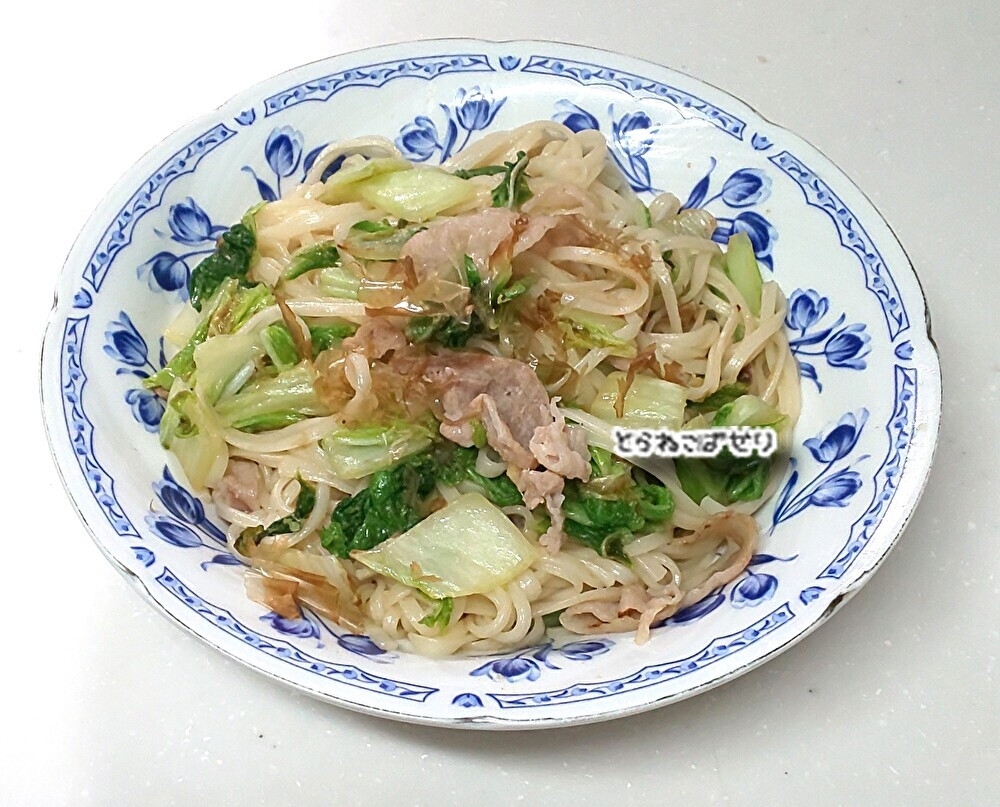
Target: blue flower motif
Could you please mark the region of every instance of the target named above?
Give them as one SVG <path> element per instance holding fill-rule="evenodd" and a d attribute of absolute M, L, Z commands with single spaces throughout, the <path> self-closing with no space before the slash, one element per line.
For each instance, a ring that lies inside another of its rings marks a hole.
<path fill-rule="evenodd" d="M 829 300 L 812 289 L 807 290 L 797 289 L 792 294 L 788 303 L 788 313 L 786 317 L 786 323 L 788 327 L 794 330 L 804 331 L 814 325 L 825 316 L 829 308 Z"/>
<path fill-rule="evenodd" d="M 866 326 L 862 323 L 855 323 L 844 328 L 835 334 L 827 341 L 824 350 L 828 363 L 835 367 L 846 367 L 858 370 L 866 369 L 865 357 L 871 352 L 870 344 L 870 336 L 865 332 Z"/>
<path fill-rule="evenodd" d="M 561 647 L 558 652 L 566 658 L 576 661 L 588 661 L 601 654 L 607 653 L 612 643 L 606 640 L 591 640 L 587 641 L 579 641 L 571 642 Z"/>
<path fill-rule="evenodd" d="M 786 557 L 776 556 L 764 553 L 753 555 L 747 563 L 747 568 L 777 562 L 790 562 L 796 559 L 798 555 Z"/>
<path fill-rule="evenodd" d="M 803 605 L 807 605 L 819 598 L 821 594 L 825 589 L 819 586 L 810 586 L 800 592 L 799 598 Z"/>
<path fill-rule="evenodd" d="M 74 294 L 73 301 L 74 308 L 87 308 L 91 306 L 93 301 L 92 295 L 86 289 L 80 289 Z"/>
<path fill-rule="evenodd" d="M 770 222 L 758 213 L 751 211 L 746 211 L 738 215 L 732 222 L 732 233 L 745 232 L 751 240 L 757 258 L 769 266 L 771 265 L 771 254 L 774 243 L 777 239 L 777 231 Z"/>
<path fill-rule="evenodd" d="M 653 140 L 648 135 L 653 123 L 645 112 L 627 113 L 617 120 L 612 119 L 612 135 L 610 153 L 635 192 L 653 192 L 650 169 L 644 156 L 652 146 Z M 609 114 L 614 115 L 613 108 L 609 107 Z"/>
<path fill-rule="evenodd" d="M 814 365 L 808 362 L 799 361 L 799 365 L 800 375 L 804 378 L 814 381 L 817 387 L 818 391 L 822 392 L 822 385 L 818 379 L 818 373 Z"/>
<path fill-rule="evenodd" d="M 520 63 L 521 59 L 512 55 L 501 56 L 499 61 L 501 68 L 507 71 L 514 70 Z"/>
<path fill-rule="evenodd" d="M 756 606 L 765 601 L 772 598 L 778 587 L 778 579 L 770 574 L 751 573 L 735 586 L 730 597 L 732 605 L 737 608 L 750 607 Z"/>
<path fill-rule="evenodd" d="M 456 96 L 455 111 L 458 124 L 467 131 L 478 131 L 486 128 L 490 125 L 505 102 L 506 98 L 495 99 L 490 91 L 484 93 L 477 85 L 467 92 L 461 88 Z"/>
<path fill-rule="evenodd" d="M 706 202 L 712 174 L 717 165 L 717 161 L 714 157 L 710 157 L 710 166 L 705 176 L 695 184 L 688 197 L 682 205 L 680 209 L 699 208 L 718 197 L 714 197 Z"/>
<path fill-rule="evenodd" d="M 201 524 L 205 519 L 205 513 L 203 504 L 177 482 L 166 466 L 164 466 L 162 479 L 152 485 L 154 493 L 169 513 L 181 521 L 194 526 Z"/>
<path fill-rule="evenodd" d="M 770 197 L 772 180 L 762 171 L 758 169 L 744 168 L 735 172 L 727 179 L 722 188 L 721 197 L 728 206 L 735 208 L 747 207 L 761 203 Z"/>
<path fill-rule="evenodd" d="M 214 226 L 206 212 L 197 204 L 193 198 L 189 197 L 182 202 L 170 206 L 168 216 L 168 226 L 174 240 L 187 245 L 198 245 L 213 241 L 227 228 L 219 226 Z"/>
<path fill-rule="evenodd" d="M 241 566 L 245 563 L 232 554 L 225 553 L 215 555 L 209 560 L 199 564 L 202 569 L 206 571 L 210 565 L 236 566 Z"/>
<path fill-rule="evenodd" d="M 752 137 L 751 140 L 752 147 L 756 150 L 766 150 L 771 147 L 772 143 L 768 138 L 756 132 Z"/>
<path fill-rule="evenodd" d="M 165 409 L 164 403 L 160 397 L 151 391 L 143 388 L 134 388 L 126 391 L 124 398 L 126 402 L 130 407 L 134 418 L 150 433 L 158 432 L 159 424 Z"/>
<path fill-rule="evenodd" d="M 727 599 L 721 590 L 717 590 L 701 600 L 676 612 L 673 616 L 665 620 L 675 624 L 683 624 L 697 620 L 715 610 L 723 604 Z"/>
<path fill-rule="evenodd" d="M 396 140 L 396 144 L 400 151 L 411 159 L 417 161 L 426 161 L 441 147 L 438 130 L 433 121 L 428 116 L 417 116 L 413 122 L 404 126 Z"/>
<path fill-rule="evenodd" d="M 104 352 L 115 360 L 132 367 L 145 367 L 148 363 L 148 347 L 129 317 L 124 311 L 119 311 L 119 318 L 109 323 L 105 331 L 105 339 Z"/>
<path fill-rule="evenodd" d="M 302 162 L 303 174 L 303 180 L 310 171 L 318 157 L 330 143 L 323 143 L 310 151 L 305 157 Z M 348 155 L 342 154 L 329 163 L 320 176 L 320 181 L 324 182 L 333 174 L 339 170 Z"/>
<path fill-rule="evenodd" d="M 483 703 L 480 697 L 474 693 L 461 693 L 452 699 L 452 705 L 457 705 L 465 708 L 476 707 L 482 707 Z"/>
<path fill-rule="evenodd" d="M 474 676 L 486 675 L 495 680 L 505 679 L 510 682 L 522 680 L 536 681 L 540 675 L 540 669 L 534 661 L 521 657 L 508 658 L 496 660 L 483 665 L 469 673 Z"/>
<path fill-rule="evenodd" d="M 830 464 L 846 457 L 854 448 L 857 443 L 869 415 L 867 408 L 862 408 L 856 413 L 845 413 L 829 433 L 805 440 L 804 444 L 816 460 L 822 463 Z"/>
<path fill-rule="evenodd" d="M 303 616 L 297 619 L 291 619 L 285 618 L 272 611 L 265 615 L 260 617 L 260 620 L 267 623 L 278 632 L 301 639 L 319 639 L 319 629 L 317 625 Z"/>
<path fill-rule="evenodd" d="M 153 492 L 171 517 L 182 524 L 194 527 L 219 544 L 226 545 L 226 536 L 218 527 L 207 518 L 204 508 L 201 502 L 177 482 L 165 465 L 161 481 L 153 483 Z M 238 559 L 233 558 L 235 563 L 239 563 Z M 200 537 L 197 542 L 202 546 Z M 161 518 L 168 518 L 162 514 Z M 226 563 L 230 561 L 220 561 Z"/>
<path fill-rule="evenodd" d="M 811 506 L 826 507 L 845 507 L 862 486 L 862 477 L 850 467 L 868 458 L 867 454 L 853 458 L 847 466 L 835 472 L 832 466 L 850 455 L 856 446 L 869 416 L 869 410 L 862 408 L 855 413 L 846 412 L 828 432 L 806 440 L 803 444 L 822 467 L 810 480 L 798 487 L 800 476 L 795 457 L 790 459 L 791 475 L 778 495 L 772 517 L 771 532 L 779 524 L 792 518 Z"/>
<path fill-rule="evenodd" d="M 864 370 L 867 366 L 866 358 L 871 351 L 869 334 L 864 323 L 856 323 L 844 326 L 846 315 L 842 313 L 833 324 L 824 328 L 819 324 L 829 310 L 829 300 L 812 289 L 806 290 L 798 289 L 790 296 L 786 325 L 790 328 L 799 332 L 799 336 L 790 340 L 791 349 L 798 359 L 801 376 L 815 381 L 818 390 L 823 391 L 815 365 L 802 360 L 803 356 L 823 356 L 830 367 Z"/>
<path fill-rule="evenodd" d="M 599 123 L 595 116 L 568 100 L 564 99 L 556 102 L 557 113 L 553 116 L 553 120 L 565 126 L 575 132 L 600 129 Z"/>
<path fill-rule="evenodd" d="M 266 140 L 264 151 L 266 161 L 276 175 L 280 178 L 291 176 L 297 170 L 302 153 L 303 137 L 301 133 L 288 125 L 274 129 Z"/>
<path fill-rule="evenodd" d="M 819 487 L 810 494 L 809 501 L 812 505 L 823 507 L 846 507 L 854 495 L 862 486 L 862 478 L 856 471 L 844 469 L 825 479 Z"/>
<path fill-rule="evenodd" d="M 643 138 L 637 135 L 648 135 L 649 131 L 653 124 L 646 112 L 627 113 L 612 125 L 613 139 L 624 145 L 629 153 L 636 156 L 644 154 L 648 151 L 652 144 L 652 139 L 648 137 Z"/>
<path fill-rule="evenodd" d="M 251 166 L 245 165 L 240 169 L 249 174 L 254 180 L 262 200 L 268 202 L 276 201 L 278 197 L 278 193 L 266 182 L 259 177 Z"/>
<path fill-rule="evenodd" d="M 162 290 L 169 292 L 182 291 L 185 295 L 190 273 L 189 267 L 182 258 L 166 251 L 161 251 L 137 268 L 137 276 L 141 278 L 146 276 L 149 288 L 154 291 Z"/>
<path fill-rule="evenodd" d="M 348 651 L 357 654 L 370 657 L 385 655 L 385 651 L 376 644 L 368 637 L 363 635 L 349 634 L 345 634 L 337 637 L 337 642 L 339 646 Z"/>
<path fill-rule="evenodd" d="M 153 533 L 168 543 L 181 548 L 192 548 L 199 547 L 204 545 L 200 537 L 186 525 L 178 522 L 171 517 L 163 514 L 149 513 L 145 518 L 147 524 Z"/>

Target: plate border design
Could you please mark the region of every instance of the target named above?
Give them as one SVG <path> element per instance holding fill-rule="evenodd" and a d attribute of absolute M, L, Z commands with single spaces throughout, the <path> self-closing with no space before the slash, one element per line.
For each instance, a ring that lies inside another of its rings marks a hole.
<path fill-rule="evenodd" d="M 794 621 L 797 616 L 788 601 L 748 627 L 710 640 L 702 650 L 679 660 L 658 663 L 612 679 L 525 694 L 483 693 L 502 709 L 519 710 L 607 698 L 685 676 L 738 652 Z M 142 540 L 115 494 L 115 480 L 99 462 L 94 445 L 94 426 L 83 403 L 87 378 L 81 359 L 90 315 L 73 317 L 57 308 L 56 316 L 65 322 L 58 346 L 62 412 L 67 436 L 88 490 L 117 535 Z M 443 690 L 376 676 L 353 665 L 330 664 L 241 624 L 229 611 L 202 598 L 165 566 L 154 581 L 185 607 L 231 637 L 265 655 L 337 683 L 422 704 Z M 837 230 L 842 246 L 858 256 L 866 287 L 877 298 L 888 328 L 890 344 L 910 328 L 910 315 L 892 273 L 854 212 L 814 173 L 788 150 L 767 158 L 801 188 L 807 205 L 826 212 Z M 82 283 L 98 293 L 116 257 L 130 242 L 138 220 L 162 204 L 168 187 L 178 177 L 193 172 L 202 158 L 240 132 L 220 123 L 201 132 L 153 171 L 140 185 L 104 231 L 82 271 Z M 918 377 L 916 368 L 894 364 L 895 392 L 893 412 L 884 427 L 889 439 L 888 453 L 874 476 L 875 490 L 871 503 L 851 527 L 848 541 L 818 578 L 842 578 L 872 538 L 898 490 L 899 477 L 913 441 Z M 331 73 L 323 77 L 295 84 L 264 98 L 265 118 L 307 101 L 326 101 L 347 87 L 380 87 L 396 78 L 415 77 L 430 81 L 440 76 L 496 72 L 487 54 L 458 53 L 383 61 Z M 531 55 L 519 70 L 528 73 L 542 73 L 582 84 L 602 84 L 620 89 L 640 101 L 650 100 L 637 92 L 673 105 L 682 113 L 693 111 L 726 134 L 743 141 L 747 123 L 708 101 L 659 81 L 614 68 L 567 58 Z M 461 719 L 431 712 L 414 717 L 436 723 L 454 723 Z M 392 718 L 400 716 L 364 702 L 348 703 Z M 574 722 L 572 718 L 552 717 L 560 722 Z M 580 719 L 601 719 L 598 712 Z M 336 694 L 317 693 L 337 701 Z"/>

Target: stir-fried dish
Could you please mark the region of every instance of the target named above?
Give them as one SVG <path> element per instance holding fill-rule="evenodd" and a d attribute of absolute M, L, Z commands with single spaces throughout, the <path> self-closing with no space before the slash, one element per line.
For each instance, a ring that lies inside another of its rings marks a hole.
<path fill-rule="evenodd" d="M 535 642 L 553 625 L 581 634 L 628 630 L 644 642 L 652 627 L 741 574 L 754 551 L 758 530 L 751 514 L 772 492 L 772 458 L 759 455 L 636 459 L 617 454 L 613 430 L 772 427 L 785 442 L 799 412 L 799 380 L 783 329 L 786 302 L 775 282 L 763 280 L 749 237 L 737 233 L 723 248 L 712 239 L 717 223 L 705 210 L 684 209 L 670 193 L 642 202 L 617 171 L 601 134 L 540 122 L 484 137 L 438 168 L 411 164 L 385 139 L 370 137 L 330 146 L 317 158 L 302 184 L 282 198 L 253 208 L 221 237 L 215 252 L 191 272 L 189 302 L 164 335 L 176 354 L 147 384 L 168 399 L 159 434 L 195 490 L 209 496 L 227 527 L 231 550 L 245 562 L 248 596 L 288 619 L 308 609 L 380 644 L 430 655 L 495 652 Z"/>

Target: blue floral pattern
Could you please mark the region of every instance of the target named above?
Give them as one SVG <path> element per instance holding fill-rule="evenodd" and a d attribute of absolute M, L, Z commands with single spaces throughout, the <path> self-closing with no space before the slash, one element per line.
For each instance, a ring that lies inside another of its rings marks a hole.
<path fill-rule="evenodd" d="M 527 649 L 519 653 L 490 661 L 471 671 L 470 676 L 487 676 L 495 680 L 511 682 L 524 680 L 535 681 L 540 677 L 543 668 L 555 670 L 562 669 L 551 660 L 554 655 L 572 661 L 588 661 L 607 652 L 615 644 L 612 640 L 604 638 L 594 638 L 587 640 L 571 642 L 558 648 L 550 641 L 542 645 Z"/>
<path fill-rule="evenodd" d="M 251 176 L 262 201 L 268 202 L 277 200 L 282 194 L 282 181 L 294 177 L 299 181 L 305 178 L 321 153 L 329 144 L 325 142 L 314 147 L 303 156 L 305 137 L 299 130 L 286 126 L 273 129 L 265 144 L 263 152 L 264 161 L 274 176 L 273 183 L 261 178 L 252 166 L 246 164 L 240 169 Z M 325 180 L 340 167 L 344 159 L 344 154 L 330 163 L 324 170 L 320 179 Z M 296 175 L 301 167 L 301 177 Z"/>
<path fill-rule="evenodd" d="M 751 210 L 741 210 L 764 203 L 771 195 L 771 180 L 761 169 L 743 168 L 733 172 L 723 183 L 719 191 L 709 197 L 712 175 L 717 165 L 716 158 L 710 158 L 710 166 L 706 175 L 696 183 L 681 209 L 708 207 L 718 202 L 729 208 L 742 211 L 733 217 L 716 215 L 717 227 L 711 237 L 717 242 L 725 244 L 734 233 L 744 232 L 749 236 L 759 261 L 773 268 L 772 248 L 778 237 L 776 229 L 762 214 Z M 608 115 L 611 120 L 608 142 L 609 152 L 636 193 L 659 193 L 653 183 L 646 155 L 652 147 L 658 127 L 645 112 L 640 111 L 616 117 L 613 106 L 609 106 Z M 556 103 L 557 112 L 552 118 L 575 132 L 587 130 L 601 130 L 600 122 L 595 115 L 566 98 Z"/>
<path fill-rule="evenodd" d="M 862 476 L 852 467 L 868 458 L 866 454 L 853 459 L 843 467 L 833 470 L 836 464 L 848 458 L 857 444 L 870 414 L 865 407 L 857 412 L 845 414 L 827 431 L 805 441 L 804 445 L 820 467 L 816 474 L 807 482 L 799 486 L 799 472 L 796 458 L 790 458 L 792 473 L 779 494 L 772 517 L 771 532 L 779 524 L 794 517 L 810 507 L 847 507 L 863 484 Z"/>
<path fill-rule="evenodd" d="M 775 575 L 751 571 L 757 567 L 776 562 L 789 562 L 797 559 L 797 555 L 785 558 L 761 553 L 751 557 L 744 572 L 731 585 L 728 596 L 723 588 L 715 589 L 698 602 L 680 610 L 670 617 L 655 623 L 653 627 L 660 627 L 666 624 L 682 625 L 697 621 L 716 610 L 728 601 L 733 608 L 755 607 L 773 598 L 778 588 L 779 582 Z"/>
<path fill-rule="evenodd" d="M 297 638 L 316 639 L 316 647 L 324 647 L 322 640 L 323 629 L 331 635 L 339 647 L 351 653 L 379 663 L 389 663 L 397 659 L 396 655 L 381 648 L 367 636 L 342 632 L 333 627 L 323 618 L 306 608 L 301 608 L 301 616 L 297 618 L 285 618 L 271 610 L 259 618 L 261 622 L 265 623 L 278 633 Z"/>
<path fill-rule="evenodd" d="M 261 178 L 250 165 L 244 165 L 241 169 L 253 177 L 262 200 L 270 202 L 278 199 L 282 195 L 281 181 L 296 174 L 302 158 L 303 135 L 297 130 L 287 125 L 273 130 L 267 138 L 264 148 L 265 160 L 274 176 L 273 184 Z"/>
<path fill-rule="evenodd" d="M 867 367 L 866 358 L 871 351 L 870 343 L 871 339 L 864 323 L 853 323 L 845 326 L 846 314 L 841 314 L 833 324 L 824 327 L 819 324 L 826 316 L 829 310 L 829 299 L 813 289 L 796 289 L 789 298 L 785 324 L 792 333 L 789 344 L 791 350 L 798 360 L 801 375 L 815 382 L 818 391 L 823 391 L 817 369 L 813 363 L 802 360 L 803 356 L 824 358 L 829 367 L 863 370 Z"/>
<path fill-rule="evenodd" d="M 116 375 L 130 374 L 143 380 L 158 371 L 166 362 L 162 337 L 159 344 L 159 366 L 154 365 L 149 359 L 147 343 L 125 311 L 120 311 L 117 319 L 109 323 L 105 331 L 104 352 L 113 359 L 124 366 L 117 368 Z M 152 391 L 141 387 L 127 390 L 124 397 L 135 419 L 149 432 L 154 433 L 158 431 L 160 421 L 165 408 L 162 399 Z"/>
<path fill-rule="evenodd" d="M 638 193 L 645 192 L 654 193 L 658 191 L 652 184 L 650 169 L 645 156 L 653 145 L 653 136 L 658 128 L 644 111 L 628 113 L 616 118 L 613 106 L 609 106 L 608 115 L 611 120 L 608 142 L 609 152 L 633 189 Z M 602 131 L 596 116 L 569 100 L 563 99 L 556 103 L 557 112 L 552 118 L 575 132 L 594 130 Z"/>
<path fill-rule="evenodd" d="M 192 548 L 208 546 L 203 539 L 207 538 L 216 544 L 227 546 L 226 536 L 207 516 L 202 502 L 177 482 L 168 467 L 164 466 L 161 479 L 153 484 L 153 492 L 160 505 L 166 512 L 151 509 L 146 516 L 146 522 L 153 533 L 168 543 L 181 548 Z M 227 565 L 231 562 L 220 558 L 235 558 L 231 555 L 214 557 L 211 562 Z"/>
<path fill-rule="evenodd" d="M 764 554 L 758 554 L 751 557 L 743 577 L 735 582 L 729 596 L 732 606 L 736 608 L 756 607 L 772 598 L 778 589 L 779 582 L 777 577 L 771 574 L 749 571 L 760 566 L 776 562 L 789 562 L 794 560 L 799 556 L 795 555 L 785 558 Z"/>
<path fill-rule="evenodd" d="M 201 206 L 185 195 L 184 182 L 168 188 L 175 178 L 193 173 L 202 156 L 239 133 L 241 146 L 261 155 L 249 173 L 262 199 L 268 193 L 256 183 L 260 178 L 274 195 L 312 165 L 323 146 L 306 150 L 306 139 L 290 126 L 277 126 L 263 145 L 268 117 L 307 100 L 330 98 L 343 87 L 377 87 L 404 75 L 424 79 L 446 72 L 463 73 L 501 69 L 545 73 L 547 80 L 565 81 L 567 95 L 580 98 L 579 85 L 600 84 L 639 101 L 654 97 L 702 120 L 714 120 L 721 130 L 758 152 L 770 150 L 774 144 L 761 134 L 743 133 L 741 121 L 729 127 L 723 110 L 710 110 L 674 94 L 670 87 L 601 66 L 523 54 L 518 56 L 453 55 L 408 59 L 342 71 L 289 88 L 260 102 L 260 118 L 248 101 L 235 120 L 236 133 L 221 124 L 196 135 L 137 184 L 130 200 L 111 217 L 105 234 L 95 242 L 81 281 L 87 288 L 72 289 L 77 309 L 95 309 L 59 323 L 52 343 L 58 353 L 63 382 L 61 398 L 71 450 L 84 480 L 83 494 L 92 496 L 118 536 L 130 536 L 121 546 L 132 554 L 131 567 L 156 568 L 148 574 L 150 592 L 182 601 L 189 611 L 258 653 L 349 687 L 360 687 L 393 698 L 422 702 L 438 691 L 365 673 L 362 662 L 386 656 L 370 639 L 349 634 L 339 637 L 336 646 L 354 655 L 359 666 L 344 665 L 341 659 L 330 664 L 295 650 L 298 640 L 312 641 L 309 626 L 261 619 L 264 630 L 237 622 L 223 607 L 204 600 L 174 577 L 164 564 L 165 559 L 196 556 L 181 572 L 190 572 L 204 556 L 213 558 L 201 564 L 203 570 L 216 563 L 239 562 L 220 552 L 215 538 L 203 531 L 197 506 L 163 481 L 163 492 L 149 516 L 162 543 L 155 553 L 133 543 L 144 540 L 131 526 L 114 489 L 114 475 L 122 469 L 114 465 L 100 466 L 91 435 L 107 431 L 106 420 L 94 418 L 100 428 L 91 425 L 84 407 L 85 365 L 92 378 L 111 371 L 90 359 L 84 361 L 83 333 L 89 319 L 94 326 L 86 354 L 106 355 L 119 375 L 147 376 L 156 369 L 156 344 L 144 339 L 124 312 L 110 322 L 118 306 L 104 308 L 106 295 L 98 295 L 116 256 L 130 267 L 124 273 L 134 278 L 134 268 L 147 256 L 139 274 L 152 291 L 184 296 L 184 287 L 198 250 L 208 251 L 219 229 Z M 532 666 L 539 675 L 559 663 L 572 670 L 573 650 L 566 657 L 553 650 L 539 658 L 526 650 L 510 658 L 512 664 L 483 672 L 442 696 L 462 710 L 494 700 L 503 709 L 598 698 L 629 691 L 698 670 L 744 648 L 795 618 L 791 603 L 776 604 L 786 577 L 754 565 L 733 583 L 673 617 L 676 624 L 694 620 L 729 602 L 733 608 L 752 609 L 763 602 L 775 602 L 775 611 L 749 625 L 728 636 L 714 636 L 704 650 L 628 679 L 581 684 L 578 677 L 557 692 L 522 695 L 517 687 L 503 687 L 503 695 L 485 692 L 485 681 L 532 681 Z M 891 248 L 885 256 L 862 229 L 853 210 L 786 151 L 770 157 L 770 163 L 800 184 L 807 193 L 807 203 L 830 213 L 845 249 L 859 256 L 870 291 L 877 296 L 886 314 L 890 337 L 886 352 L 905 364 L 928 349 L 920 338 L 896 340 L 910 325 L 907 311 L 915 299 L 898 290 L 892 276 L 896 259 Z M 810 440 L 776 502 L 787 521 L 799 506 L 845 507 L 861 486 L 857 440 L 845 439 L 845 432 L 861 433 L 869 414 L 863 409 L 850 421 L 845 417 Z M 897 366 L 895 372 L 908 374 L 910 387 L 897 387 L 895 419 L 903 425 L 897 430 L 889 430 L 890 449 L 882 469 L 863 478 L 873 497 L 829 577 L 841 577 L 870 538 L 891 498 L 909 449 L 917 408 L 904 397 L 915 390 L 917 369 Z M 749 232 L 759 253 L 775 242 L 764 212 L 754 210 L 771 187 L 764 172 L 747 167 L 732 171 L 721 185 L 710 181 L 717 164 L 712 159 L 702 203 L 732 210 L 729 227 Z M 844 318 L 832 327 L 828 337 L 811 344 L 800 343 L 797 356 L 820 355 L 831 368 L 863 369 L 873 336 L 880 350 L 887 345 L 880 327 L 848 324 Z M 613 115 L 606 125 L 610 140 L 622 143 L 615 157 L 634 186 L 655 188 L 646 171 L 656 128 L 646 115 Z M 476 125 L 483 113 L 474 103 L 459 116 L 457 106 L 473 99 L 474 88 L 468 88 L 449 105 L 444 119 L 435 109 L 430 113 L 432 137 L 422 145 L 434 158 L 445 159 L 449 120 L 455 118 L 456 133 L 448 149 L 453 154 L 468 129 L 458 129 L 461 123 Z M 163 406 L 156 395 L 143 389 L 130 389 L 123 398 L 138 422 L 153 433 Z M 828 311 L 817 296 L 789 309 L 789 319 L 814 322 L 794 331 L 800 337 L 810 337 L 823 329 L 821 321 Z M 164 250 L 135 255 L 144 243 L 135 224 L 159 209 L 162 217 L 160 238 L 170 239 Z M 828 602 L 831 594 L 822 586 L 806 586 L 797 597 L 801 603 Z M 819 473 L 809 482 L 798 482 L 810 459 L 819 464 Z M 580 661 L 599 655 L 578 641 Z M 288 637 L 288 643 L 274 641 L 274 631 Z M 868 430 L 867 446 L 882 428 Z M 100 322 L 108 322 L 103 344 L 101 340 Z M 296 123 L 293 116 L 283 116 L 281 123 Z M 539 708 L 531 719 L 550 714 Z M 566 684 L 552 673 L 553 685 Z M 500 108 L 491 109 L 490 124 Z"/>
<path fill-rule="evenodd" d="M 817 600 L 826 589 L 821 586 L 811 586 L 802 590 L 799 595 L 799 600 L 803 605 L 807 605 Z"/>
<path fill-rule="evenodd" d="M 411 122 L 403 126 L 395 142 L 401 153 L 410 160 L 416 162 L 426 162 L 436 155 L 439 162 L 443 162 L 467 145 L 473 132 L 482 131 L 490 126 L 507 99 L 493 94 L 491 90 L 474 86 L 468 90 L 460 88 L 452 104 L 439 104 L 444 116 L 440 130 L 432 118 L 424 115 L 418 116 Z"/>
<path fill-rule="evenodd" d="M 265 623 L 278 632 L 288 636 L 303 639 L 314 639 L 318 648 L 324 647 L 320 639 L 320 626 L 308 616 L 307 612 L 303 611 L 300 618 L 285 618 L 272 611 L 260 617 L 260 621 Z"/>
<path fill-rule="evenodd" d="M 761 169 L 744 168 L 734 171 L 723 183 L 719 191 L 709 197 L 713 173 L 718 164 L 716 158 L 709 158 L 710 166 L 704 177 L 696 183 L 680 209 L 699 208 L 709 209 L 714 203 L 720 203 L 731 209 L 743 209 L 764 203 L 771 195 L 772 181 Z M 773 269 L 772 249 L 778 237 L 776 230 L 769 220 L 759 213 L 751 210 L 744 210 L 733 217 L 716 215 L 717 227 L 711 238 L 718 243 L 726 243 L 732 235 L 742 232 L 750 238 L 757 260 Z"/>
<path fill-rule="evenodd" d="M 168 232 L 155 231 L 160 238 L 164 238 L 191 249 L 176 251 L 170 249 L 162 250 L 140 265 L 137 270 L 138 277 L 146 279 L 151 290 L 176 293 L 180 299 L 186 300 L 188 296 L 188 283 L 193 265 L 192 260 L 213 253 L 218 238 L 228 228 L 213 223 L 208 214 L 193 198 L 188 197 L 181 202 L 172 205 L 168 208 L 167 221 Z"/>

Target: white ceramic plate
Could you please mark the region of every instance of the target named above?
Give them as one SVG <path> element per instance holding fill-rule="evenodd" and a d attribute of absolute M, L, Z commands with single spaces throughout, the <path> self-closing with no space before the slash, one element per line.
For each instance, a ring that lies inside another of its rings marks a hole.
<path fill-rule="evenodd" d="M 487 728 L 519 728 L 595 721 L 645 710 L 713 687 L 760 664 L 813 630 L 864 583 L 896 541 L 916 503 L 933 458 L 940 408 L 940 374 L 920 287 L 905 254 L 883 219 L 851 181 L 817 151 L 724 92 L 678 72 L 624 56 L 557 43 L 446 40 L 412 43 L 347 54 L 295 69 L 254 87 L 166 139 L 127 173 L 88 221 L 64 268 L 44 346 L 42 369 L 44 412 L 54 456 L 72 500 L 101 550 L 155 605 L 211 645 L 267 675 L 340 705 L 401 720 Z M 763 538 L 751 565 L 738 579 L 666 622 L 643 647 L 625 635 L 571 639 L 496 658 L 434 660 L 380 651 L 368 638 L 349 635 L 308 613 L 302 621 L 284 621 L 245 598 L 241 569 L 226 552 L 210 509 L 187 493 L 172 458 L 160 448 L 155 432 L 161 406 L 139 381 L 162 364 L 160 334 L 177 309 L 189 269 L 211 248 L 220 228 L 234 222 L 251 205 L 293 186 L 324 143 L 370 133 L 393 137 L 409 158 L 436 163 L 483 133 L 548 117 L 574 128 L 598 127 L 609 139 L 615 159 L 637 191 L 667 190 L 717 215 L 720 238 L 744 229 L 790 299 L 787 326 L 803 375 L 804 402 L 790 465 L 774 499 L 758 514 Z"/>

